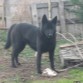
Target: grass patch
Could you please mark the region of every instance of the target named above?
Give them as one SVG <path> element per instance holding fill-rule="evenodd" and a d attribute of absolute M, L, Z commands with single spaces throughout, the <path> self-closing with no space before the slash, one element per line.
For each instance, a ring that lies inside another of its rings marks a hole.
<path fill-rule="evenodd" d="M 42 80 L 31 82 L 34 83 L 73 83 L 78 80 L 72 79 L 73 80 L 64 78 L 63 79 L 53 80 Z M 82 82 L 83 82 L 83 81 L 79 81 Z"/>
<path fill-rule="evenodd" d="M 24 57 L 28 58 L 29 57 L 34 57 L 35 51 L 33 50 L 27 45 L 23 51 L 21 52 L 21 56 Z"/>
<path fill-rule="evenodd" d="M 73 69 L 70 71 L 69 72 L 71 78 L 76 78 L 74 79 L 81 80 L 83 83 L 83 68 L 76 68 L 78 69 Z"/>
<path fill-rule="evenodd" d="M 0 42 L 3 42 L 1 41 L 5 42 L 6 41 L 7 31 L 8 30 L 0 30 Z"/>
<path fill-rule="evenodd" d="M 7 79 L 1 80 L 1 83 L 23 83 L 19 77 L 17 75 L 16 77 L 12 77 Z"/>

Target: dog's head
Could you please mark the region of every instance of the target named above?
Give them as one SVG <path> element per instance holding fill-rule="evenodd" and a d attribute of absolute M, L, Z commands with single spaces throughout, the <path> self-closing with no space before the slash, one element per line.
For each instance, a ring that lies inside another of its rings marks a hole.
<path fill-rule="evenodd" d="M 56 29 L 57 17 L 57 16 L 52 19 L 53 20 L 48 20 L 45 14 L 42 18 L 42 29 L 43 33 L 46 37 L 51 38 L 55 35 Z"/>

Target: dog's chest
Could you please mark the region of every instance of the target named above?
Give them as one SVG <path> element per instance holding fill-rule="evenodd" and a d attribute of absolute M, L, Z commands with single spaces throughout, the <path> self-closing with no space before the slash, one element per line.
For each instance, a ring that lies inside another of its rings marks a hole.
<path fill-rule="evenodd" d="M 53 41 L 43 41 L 41 48 L 42 48 L 42 51 L 46 52 L 51 50 L 54 49 L 55 45 L 55 42 Z"/>

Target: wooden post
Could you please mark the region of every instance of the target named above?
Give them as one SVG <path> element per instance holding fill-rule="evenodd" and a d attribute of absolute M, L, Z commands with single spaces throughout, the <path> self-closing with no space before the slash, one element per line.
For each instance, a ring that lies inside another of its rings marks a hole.
<path fill-rule="evenodd" d="M 59 12 L 60 18 L 61 30 L 62 33 L 66 33 L 66 26 L 64 13 L 64 2 L 61 0 L 59 2 Z"/>
<path fill-rule="evenodd" d="M 5 5 L 6 3 L 6 9 L 5 7 L 6 13 L 6 27 L 7 29 L 10 28 L 11 24 L 12 24 L 11 15 L 11 9 L 10 11 L 11 7 L 10 0 L 6 0 Z"/>
<path fill-rule="evenodd" d="M 52 9 L 51 6 L 52 8 L 51 4 L 51 0 L 48 0 L 48 16 L 50 21 L 52 18 Z"/>
<path fill-rule="evenodd" d="M 4 24 L 4 0 L 3 0 L 2 11 L 3 11 L 2 16 L 2 21 L 3 29 L 5 27 Z"/>
<path fill-rule="evenodd" d="M 39 26 L 38 21 L 37 9 L 36 4 L 32 4 L 31 8 L 32 10 L 32 21 L 33 19 L 32 23 L 37 26 Z"/>

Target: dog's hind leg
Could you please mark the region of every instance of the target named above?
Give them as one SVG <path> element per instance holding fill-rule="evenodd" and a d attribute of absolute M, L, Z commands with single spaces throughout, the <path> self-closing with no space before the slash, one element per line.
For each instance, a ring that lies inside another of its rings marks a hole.
<path fill-rule="evenodd" d="M 24 49 L 25 45 L 26 44 L 20 43 L 16 44 L 14 44 L 13 49 L 12 56 L 11 60 L 12 58 L 12 67 L 16 67 L 16 65 L 20 65 L 18 58 L 19 53 Z"/>
<path fill-rule="evenodd" d="M 18 54 L 16 50 L 13 50 L 11 58 L 12 63 L 12 67 L 14 68 L 18 67 L 16 65 L 15 57 L 19 55 Z"/>

